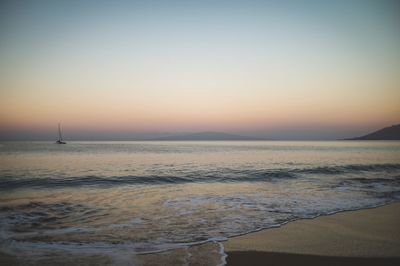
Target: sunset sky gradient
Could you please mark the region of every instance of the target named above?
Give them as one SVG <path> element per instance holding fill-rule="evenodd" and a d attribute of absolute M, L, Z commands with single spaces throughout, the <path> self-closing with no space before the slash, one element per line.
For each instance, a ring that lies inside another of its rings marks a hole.
<path fill-rule="evenodd" d="M 220 131 L 261 137 L 291 139 L 322 139 L 350 137 L 400 122 L 400 5 L 397 1 L 63 1 L 0 1 L 0 139 L 54 139 L 58 122 L 62 123 L 67 139 L 138 139 L 165 133 L 211 131 Z"/>

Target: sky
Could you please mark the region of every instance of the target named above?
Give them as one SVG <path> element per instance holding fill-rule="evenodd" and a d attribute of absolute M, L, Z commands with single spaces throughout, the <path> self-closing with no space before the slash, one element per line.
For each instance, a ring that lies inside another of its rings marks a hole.
<path fill-rule="evenodd" d="M 121 1 L 44 1 L 0 1 L 0 140 L 17 139 L 54 139 L 57 135 L 57 124 L 61 122 L 66 139 L 139 139 L 170 133 L 217 131 L 277 139 L 324 139 L 352 137 L 400 122 L 400 3 L 396 1 L 303 1 Z"/>

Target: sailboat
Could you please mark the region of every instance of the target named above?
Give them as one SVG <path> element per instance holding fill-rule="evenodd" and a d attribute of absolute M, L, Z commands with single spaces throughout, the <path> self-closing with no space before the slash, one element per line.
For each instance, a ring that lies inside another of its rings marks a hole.
<path fill-rule="evenodd" d="M 60 123 L 58 123 L 58 128 L 59 138 L 56 142 L 56 144 L 65 144 L 67 143 L 63 141 L 62 138 Z"/>

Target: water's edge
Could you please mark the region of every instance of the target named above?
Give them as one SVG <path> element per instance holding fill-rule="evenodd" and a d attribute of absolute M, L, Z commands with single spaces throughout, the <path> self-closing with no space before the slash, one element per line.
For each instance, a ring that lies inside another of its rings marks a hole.
<path fill-rule="evenodd" d="M 360 208 L 348 209 L 331 212 L 323 214 L 319 214 L 311 217 L 300 218 L 296 218 L 282 223 L 259 228 L 242 233 L 230 236 L 222 239 L 220 238 L 213 238 L 199 242 L 193 243 L 187 243 L 187 248 L 188 248 L 209 243 L 218 243 L 220 247 L 221 263 L 216 266 L 222 266 L 226 265 L 228 256 L 229 256 L 225 250 L 223 243 L 230 239 L 250 234 L 266 230 L 278 228 L 290 223 L 302 220 L 312 220 L 321 217 L 327 216 L 331 216 L 339 213 L 350 212 L 354 212 L 362 210 L 374 209 L 393 204 L 400 203 L 400 201 L 393 200 L 382 204 L 367 206 Z M 140 255 L 153 254 L 161 253 L 171 251 L 176 249 L 164 249 L 166 250 L 161 250 L 149 252 L 141 252 L 136 254 Z"/>
<path fill-rule="evenodd" d="M 340 213 L 350 212 L 354 212 L 362 210 L 374 209 L 393 204 L 400 203 L 400 201 L 393 200 L 393 201 L 388 202 L 381 204 L 354 209 L 350 209 L 342 210 L 325 214 L 320 214 L 313 217 L 301 218 L 294 219 L 280 224 L 278 225 L 271 226 L 254 230 L 241 234 L 229 237 L 225 240 L 222 241 L 222 244 L 230 239 L 237 237 L 246 235 L 262 231 L 281 227 L 292 222 L 294 222 L 302 220 L 312 220 L 321 217 L 334 215 Z M 220 265 L 226 265 L 227 259 L 229 255 L 225 251 L 223 246 L 222 252 L 223 250 L 223 258 L 221 258 L 222 264 Z"/>

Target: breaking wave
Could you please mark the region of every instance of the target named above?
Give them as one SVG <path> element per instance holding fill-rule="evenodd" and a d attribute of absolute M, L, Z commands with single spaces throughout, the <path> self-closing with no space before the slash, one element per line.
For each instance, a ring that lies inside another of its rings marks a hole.
<path fill-rule="evenodd" d="M 311 175 L 316 175 L 323 176 L 354 174 L 366 172 L 370 173 L 397 173 L 400 169 L 400 164 L 370 164 L 366 165 L 358 164 L 347 165 L 301 168 L 243 170 L 224 168 L 214 170 L 210 169 L 206 171 L 183 171 L 178 175 L 156 175 L 138 176 L 134 175 L 118 176 L 98 176 L 92 175 L 88 176 L 66 177 L 29 177 L 3 176 L 0 180 L 0 190 L 41 187 L 44 188 L 57 188 L 86 186 L 107 187 L 138 184 L 149 185 L 172 184 L 204 182 L 206 183 L 219 182 L 270 182 L 288 179 L 302 178 Z M 374 182 L 374 178 L 353 178 L 353 181 L 368 182 Z M 375 181 L 383 181 L 380 177 Z"/>

